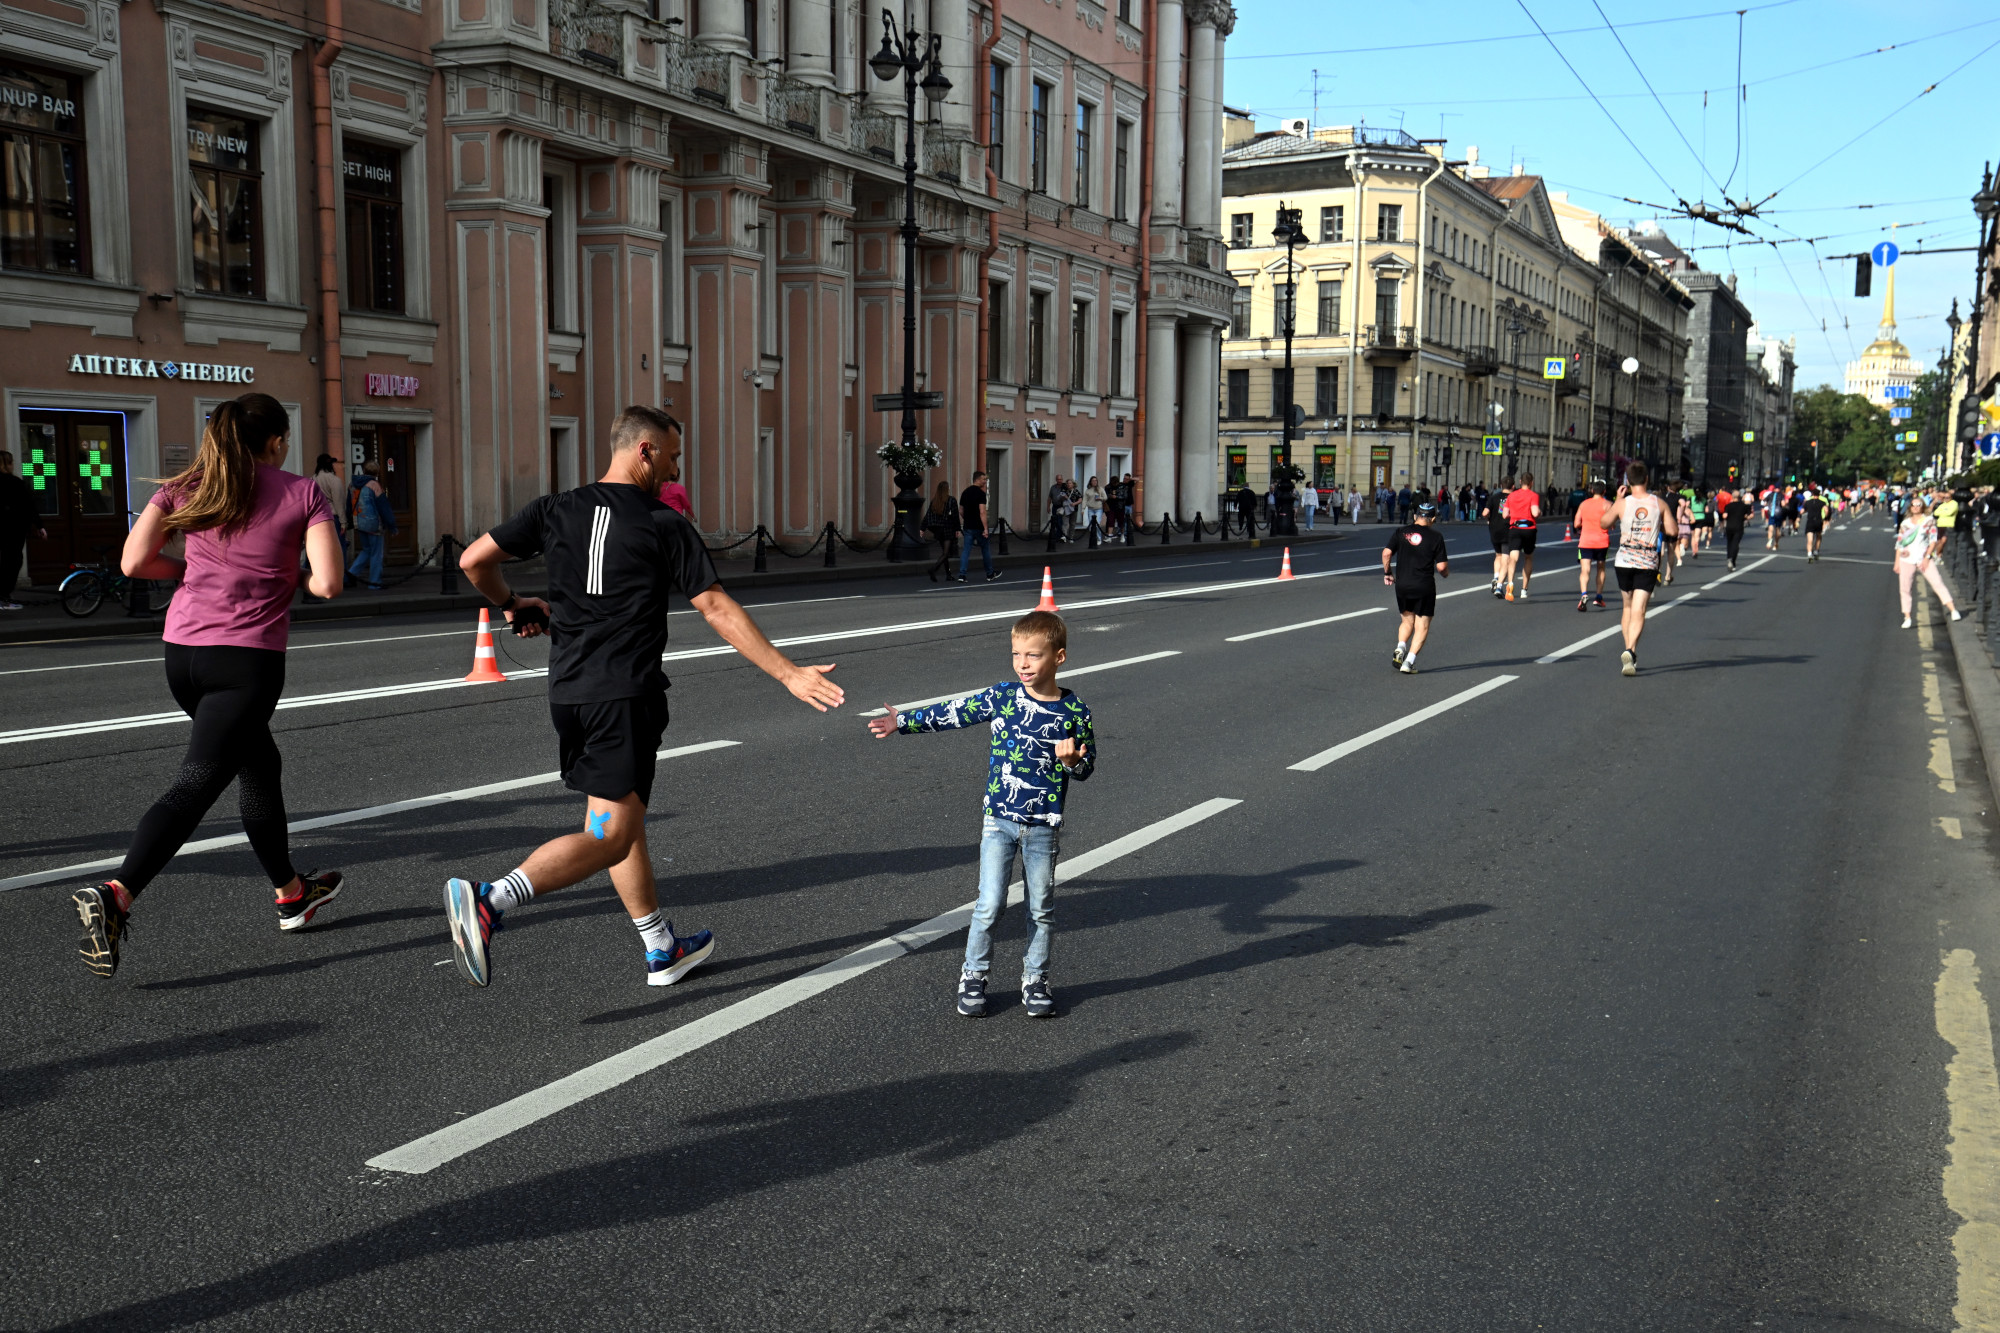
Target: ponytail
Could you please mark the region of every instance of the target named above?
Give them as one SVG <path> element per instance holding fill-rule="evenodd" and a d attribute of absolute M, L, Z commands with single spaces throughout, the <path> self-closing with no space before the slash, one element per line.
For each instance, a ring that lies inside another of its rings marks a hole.
<path fill-rule="evenodd" d="M 164 483 L 178 492 L 182 501 L 163 519 L 168 532 L 195 532 L 213 529 L 234 530 L 247 519 L 253 499 L 257 458 L 272 437 L 289 434 L 290 420 L 283 406 L 267 394 L 255 393 L 222 403 L 212 413 L 197 456 L 191 467 Z"/>

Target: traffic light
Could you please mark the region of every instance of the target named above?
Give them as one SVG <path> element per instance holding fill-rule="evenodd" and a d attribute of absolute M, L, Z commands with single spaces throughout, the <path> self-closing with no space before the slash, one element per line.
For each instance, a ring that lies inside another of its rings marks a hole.
<path fill-rule="evenodd" d="M 1872 262 L 1869 254 L 1856 255 L 1856 265 L 1854 285 L 1854 296 L 1859 297 L 1867 297 L 1871 294 Z"/>
<path fill-rule="evenodd" d="M 1979 419 L 1979 401 L 1968 394 L 1960 403 L 1956 426 L 1955 438 L 1961 443 L 1970 444 L 1977 438 Z"/>

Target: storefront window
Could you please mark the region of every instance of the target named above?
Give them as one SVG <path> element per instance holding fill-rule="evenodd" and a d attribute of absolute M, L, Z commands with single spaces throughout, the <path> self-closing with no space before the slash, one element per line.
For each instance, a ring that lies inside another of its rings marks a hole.
<path fill-rule="evenodd" d="M 401 154 L 397 149 L 348 140 L 344 143 L 344 177 L 349 306 L 354 309 L 399 314 L 404 313 Z"/>
<path fill-rule="evenodd" d="M 0 62 L 0 173 L 4 173 L 4 211 L 0 211 L 0 267 L 85 276 L 90 272 L 84 191 L 86 150 L 80 104 L 80 79 L 11 62 Z"/>
<path fill-rule="evenodd" d="M 192 218 L 194 286 L 199 290 L 249 298 L 262 298 L 261 211 L 261 174 L 258 162 L 255 121 L 191 106 L 188 111 L 188 141 Z"/>

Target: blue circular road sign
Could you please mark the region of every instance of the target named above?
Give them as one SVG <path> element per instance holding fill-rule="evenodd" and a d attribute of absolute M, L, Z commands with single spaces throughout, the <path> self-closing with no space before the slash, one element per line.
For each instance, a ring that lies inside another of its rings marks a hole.
<path fill-rule="evenodd" d="M 1871 252 L 1871 259 L 1876 266 L 1883 267 L 1889 267 L 1895 264 L 1900 254 L 1899 248 L 1892 242 L 1885 241 L 1878 244 Z"/>

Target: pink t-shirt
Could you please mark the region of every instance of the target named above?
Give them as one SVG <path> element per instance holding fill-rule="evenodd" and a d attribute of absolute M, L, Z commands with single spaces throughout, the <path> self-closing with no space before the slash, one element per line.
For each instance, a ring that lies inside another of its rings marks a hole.
<path fill-rule="evenodd" d="M 323 493 L 311 478 L 294 475 L 274 466 L 258 464 L 249 518 L 238 530 L 225 534 L 217 528 L 187 535 L 185 578 L 169 605 L 163 639 L 183 646 L 237 646 L 280 651 L 287 649 L 290 603 L 300 580 L 299 558 L 308 527 L 333 520 L 333 514 Z M 185 496 L 163 485 L 148 502 L 171 514 Z"/>
<path fill-rule="evenodd" d="M 691 498 L 685 486 L 676 480 L 662 484 L 658 496 L 659 501 L 686 517 L 692 518 Z"/>

